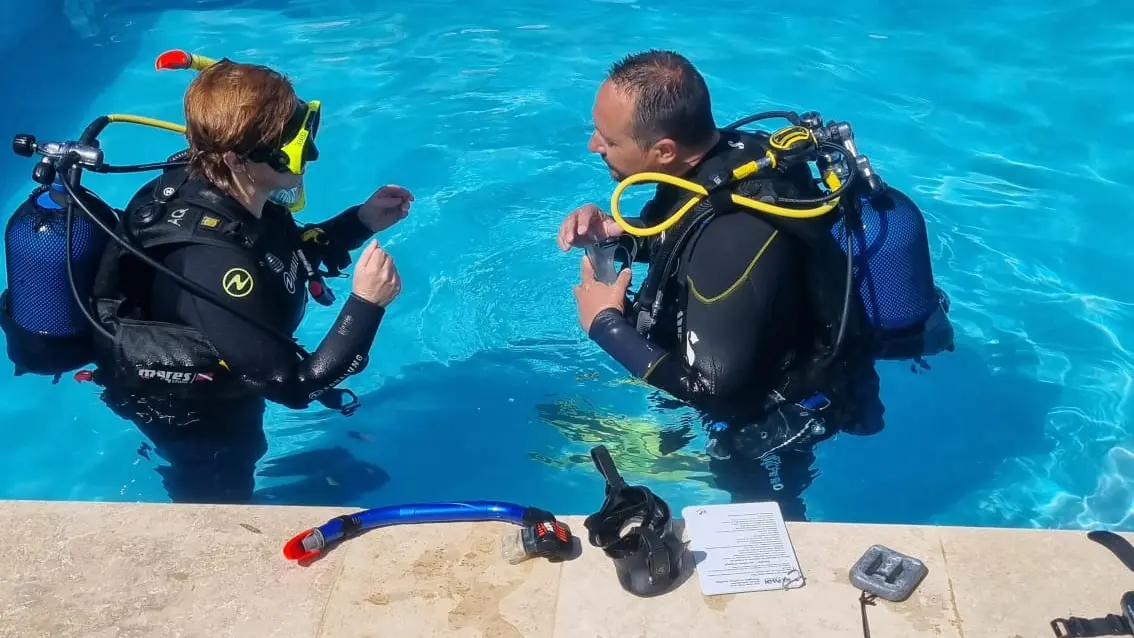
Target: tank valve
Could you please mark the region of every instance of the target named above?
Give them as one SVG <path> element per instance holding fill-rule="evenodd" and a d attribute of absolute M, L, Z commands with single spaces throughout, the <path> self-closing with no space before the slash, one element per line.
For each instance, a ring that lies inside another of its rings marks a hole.
<path fill-rule="evenodd" d="M 45 161 L 56 163 L 65 160 L 72 161 L 77 164 L 92 168 L 101 167 L 103 159 L 103 150 L 96 144 L 84 144 L 77 142 L 46 142 L 41 144 L 32 134 L 19 134 L 14 137 L 12 145 L 13 150 L 16 154 L 26 157 L 30 157 L 35 154 L 43 155 Z"/>
<path fill-rule="evenodd" d="M 46 158 L 33 167 L 32 176 L 33 181 L 46 186 L 52 184 L 55 180 L 57 173 L 54 165 Z"/>
<path fill-rule="evenodd" d="M 801 125 L 805 126 L 813 131 L 822 127 L 822 117 L 817 111 L 810 111 L 804 113 L 799 116 L 799 120 Z"/>
<path fill-rule="evenodd" d="M 37 146 L 35 135 L 25 134 L 16 134 L 13 140 L 12 149 L 15 154 L 25 157 L 30 157 L 35 153 Z"/>

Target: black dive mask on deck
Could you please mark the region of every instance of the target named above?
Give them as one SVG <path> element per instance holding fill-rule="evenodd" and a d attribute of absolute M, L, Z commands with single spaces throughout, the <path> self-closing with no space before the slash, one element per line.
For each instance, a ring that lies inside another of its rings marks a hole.
<path fill-rule="evenodd" d="M 599 511 L 587 517 L 583 523 L 588 530 L 590 544 L 600 548 L 614 561 L 619 581 L 623 588 L 637 596 L 648 597 L 664 593 L 677 581 L 683 566 L 684 545 L 672 530 L 671 514 L 668 505 L 644 486 L 628 486 L 619 474 L 607 449 L 601 445 L 592 449 L 591 455 L 597 468 L 606 481 L 605 500 Z"/>

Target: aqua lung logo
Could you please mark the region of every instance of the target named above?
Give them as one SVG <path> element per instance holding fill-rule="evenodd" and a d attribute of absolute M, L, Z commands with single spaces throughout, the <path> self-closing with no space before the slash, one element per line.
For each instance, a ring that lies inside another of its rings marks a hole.
<path fill-rule="evenodd" d="M 228 270 L 222 278 L 222 289 L 230 296 L 236 298 L 244 297 L 251 293 L 254 287 L 254 282 L 250 273 L 244 268 L 236 267 Z"/>
<path fill-rule="evenodd" d="M 179 372 L 164 370 L 147 369 L 143 368 L 138 370 L 138 377 L 145 380 L 156 380 L 174 384 L 185 384 L 205 382 L 210 382 L 214 380 L 213 374 L 207 373 Z"/>

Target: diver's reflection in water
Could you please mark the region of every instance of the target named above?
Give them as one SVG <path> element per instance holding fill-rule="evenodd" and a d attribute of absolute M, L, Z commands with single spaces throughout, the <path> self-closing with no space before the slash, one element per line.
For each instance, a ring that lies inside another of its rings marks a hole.
<path fill-rule="evenodd" d="M 162 483 L 172 501 L 179 503 L 241 504 L 250 503 L 311 506 L 363 506 L 370 495 L 385 486 L 390 480 L 388 473 L 380 467 L 358 458 L 341 446 L 303 451 L 261 461 L 254 477 L 253 470 L 257 457 L 267 449 L 262 432 L 257 436 L 231 438 L 232 445 L 219 445 L 217 439 L 202 440 L 184 439 L 171 443 L 163 440 L 157 449 L 145 440 L 138 448 L 138 455 L 155 464 L 154 469 L 162 478 Z M 276 481 L 288 478 L 297 479 L 287 482 Z"/>
<path fill-rule="evenodd" d="M 564 401 L 538 406 L 542 421 L 555 427 L 569 440 L 585 445 L 602 444 L 608 447 L 617 464 L 628 476 L 635 475 L 656 486 L 658 482 L 696 484 L 728 492 L 731 502 L 778 501 L 786 520 L 807 520 L 803 494 L 818 474 L 813 468 L 815 456 L 811 448 L 771 455 L 760 461 L 737 458 L 725 460 L 714 459 L 696 449 L 698 432 L 704 428 L 699 416 L 666 411 L 677 416 L 675 427 L 664 427 L 650 418 L 616 418 L 578 402 Z M 592 461 L 584 455 L 573 455 L 564 461 L 540 460 L 559 467 L 588 465 Z"/>
<path fill-rule="evenodd" d="M 263 462 L 257 474 L 259 483 L 270 482 L 263 480 L 285 477 L 302 477 L 297 481 L 267 486 L 257 490 L 253 501 L 276 504 L 319 506 L 365 506 L 366 497 L 386 485 L 390 479 L 388 473 L 380 467 L 356 457 L 343 447 L 335 446 L 330 448 L 303 451 Z"/>

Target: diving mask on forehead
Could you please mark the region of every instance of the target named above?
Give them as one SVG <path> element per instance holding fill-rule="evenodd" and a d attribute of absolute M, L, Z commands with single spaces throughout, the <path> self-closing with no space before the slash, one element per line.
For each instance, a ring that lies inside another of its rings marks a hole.
<path fill-rule="evenodd" d="M 266 164 L 277 172 L 302 175 L 307 162 L 318 160 L 318 150 L 315 143 L 320 120 L 321 104 L 317 99 L 307 102 L 297 99 L 297 104 L 284 130 L 282 138 L 285 141 L 280 148 L 261 148 L 253 150 L 247 157 L 252 161 Z M 302 182 L 293 188 L 275 191 L 270 196 L 270 200 L 286 207 L 293 213 L 297 212 L 305 206 L 305 196 Z"/>

